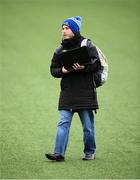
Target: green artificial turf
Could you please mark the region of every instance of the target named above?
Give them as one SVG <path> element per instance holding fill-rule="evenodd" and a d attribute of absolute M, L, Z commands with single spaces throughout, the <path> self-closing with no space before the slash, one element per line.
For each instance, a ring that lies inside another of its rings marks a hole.
<path fill-rule="evenodd" d="M 139 118 L 140 113 L 139 86 L 139 56 L 138 52 L 139 44 L 138 34 L 139 26 L 139 0 L 39 0 L 0 0 L 0 179 L 7 179 L 73 179 L 140 179 L 140 133 L 139 129 L 140 125 Z M 98 89 L 98 96 L 100 109 L 95 117 L 97 148 L 97 160 L 84 163 L 81 159 L 83 155 L 82 130 L 80 122 L 76 113 L 74 117 L 70 133 L 69 143 L 66 155 L 66 162 L 60 163 L 53 163 L 46 160 L 44 154 L 49 151 L 52 152 L 55 140 L 56 127 L 59 117 L 57 109 L 57 103 L 59 95 L 59 80 L 51 77 L 49 69 L 51 58 L 55 49 L 59 44 L 61 40 L 61 25 L 64 19 L 76 15 L 80 15 L 83 19 L 81 34 L 90 39 L 99 46 L 108 58 L 109 70 L 109 75 L 108 82 L 102 87 Z"/>

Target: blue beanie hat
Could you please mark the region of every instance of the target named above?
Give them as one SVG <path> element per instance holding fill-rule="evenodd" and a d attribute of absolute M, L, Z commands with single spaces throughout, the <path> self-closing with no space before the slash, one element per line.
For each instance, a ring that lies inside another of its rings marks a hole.
<path fill-rule="evenodd" d="M 79 32 L 80 31 L 82 18 L 79 16 L 74 16 L 76 17 L 72 17 L 65 20 L 64 21 L 62 25 L 62 26 L 65 25 L 69 27 L 71 29 L 73 33 Z"/>

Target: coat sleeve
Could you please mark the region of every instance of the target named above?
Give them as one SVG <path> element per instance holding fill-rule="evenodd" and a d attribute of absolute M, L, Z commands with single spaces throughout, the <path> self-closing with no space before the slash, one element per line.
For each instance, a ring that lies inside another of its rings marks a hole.
<path fill-rule="evenodd" d="M 64 75 L 62 71 L 62 66 L 59 62 L 58 58 L 58 54 L 55 52 L 53 55 L 51 62 L 50 69 L 51 74 L 53 77 L 60 78 Z"/>
<path fill-rule="evenodd" d="M 97 72 L 100 67 L 100 61 L 98 53 L 95 44 L 94 46 L 90 40 L 88 40 L 87 45 L 89 51 L 89 55 L 91 60 L 91 62 L 86 65 L 84 71 L 87 72 Z"/>

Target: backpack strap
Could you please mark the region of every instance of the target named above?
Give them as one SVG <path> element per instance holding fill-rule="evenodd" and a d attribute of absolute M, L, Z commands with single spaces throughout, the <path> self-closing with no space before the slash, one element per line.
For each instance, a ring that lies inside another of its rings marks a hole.
<path fill-rule="evenodd" d="M 81 47 L 86 46 L 87 46 L 87 43 L 88 39 L 83 39 L 81 42 Z"/>
<path fill-rule="evenodd" d="M 86 38 L 82 40 L 81 43 L 81 47 L 86 46 L 90 48 L 94 47 L 95 46 L 96 47 L 95 43 L 94 45 L 93 42 L 92 43 L 90 39 L 86 39 Z"/>

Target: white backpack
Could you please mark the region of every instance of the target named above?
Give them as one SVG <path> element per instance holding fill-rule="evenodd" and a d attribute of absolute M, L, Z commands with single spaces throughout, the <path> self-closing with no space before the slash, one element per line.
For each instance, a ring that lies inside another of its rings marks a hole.
<path fill-rule="evenodd" d="M 108 75 L 108 66 L 106 58 L 102 51 L 98 48 L 100 47 L 95 46 L 97 50 L 100 62 L 100 68 L 97 72 L 93 74 L 94 79 L 94 83 L 96 87 L 96 88 L 101 86 L 107 81 Z M 83 46 L 87 46 L 88 39 L 83 39 L 81 43 L 81 47 Z"/>

